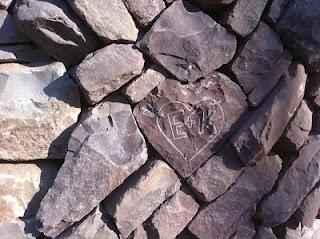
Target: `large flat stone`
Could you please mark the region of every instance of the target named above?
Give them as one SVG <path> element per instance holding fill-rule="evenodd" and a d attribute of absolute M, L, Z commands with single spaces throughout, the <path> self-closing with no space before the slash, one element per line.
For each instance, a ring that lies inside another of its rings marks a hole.
<path fill-rule="evenodd" d="M 134 110 L 134 114 L 137 119 L 139 125 L 150 142 L 153 146 L 171 166 L 179 172 L 181 176 L 187 177 L 203 164 L 206 160 L 214 154 L 225 139 L 236 126 L 239 119 L 246 110 L 247 104 L 245 100 L 245 96 L 240 87 L 223 74 L 215 72 L 211 75 L 197 83 L 191 83 L 184 85 L 175 80 L 166 79 L 145 99 L 138 104 Z"/>
<path fill-rule="evenodd" d="M 197 8 L 183 0 L 179 0 L 174 2 L 171 6 L 164 11 L 149 31 L 138 44 L 139 48 L 164 67 L 181 81 L 194 81 L 227 63 L 231 60 L 234 55 L 236 48 L 236 38 L 223 27 L 214 21 L 210 16 L 205 14 Z"/>
<path fill-rule="evenodd" d="M 122 0 L 103 1 L 97 0 L 67 0 L 68 3 L 79 16 L 82 19 L 88 24 L 94 32 L 106 42 L 117 41 L 121 40 L 135 42 L 138 35 L 138 31 L 132 18 L 125 6 Z"/>
<path fill-rule="evenodd" d="M 39 231 L 43 232 L 46 236 L 54 237 L 58 235 L 74 223 L 79 221 L 97 206 L 100 202 L 126 179 L 131 174 L 147 161 L 147 151 L 144 139 L 139 130 L 132 115 L 130 104 L 122 103 L 121 99 L 117 97 L 114 98 L 110 97 L 104 102 L 98 105 L 84 115 L 71 136 L 68 147 L 68 153 L 64 162 L 51 189 L 42 201 L 41 206 L 37 214 L 37 219 L 39 223 Z"/>
<path fill-rule="evenodd" d="M 319 137 L 310 138 L 308 143 L 300 150 L 299 156 L 281 179 L 276 190 L 261 203 L 258 216 L 264 226 L 273 227 L 281 224 L 287 221 L 290 217 L 298 208 L 306 196 L 320 179 L 320 171 L 319 167 L 320 153 L 320 138 Z"/>
<path fill-rule="evenodd" d="M 68 141 L 74 125 L 77 121 L 80 110 L 80 104 L 79 89 L 69 77 L 63 64 L 59 62 L 43 63 L 36 67 L 31 67 L 18 64 L 0 64 L 0 159 L 4 160 L 17 161 L 32 160 L 49 158 L 60 159 L 64 158 L 66 151 L 66 145 Z"/>
<path fill-rule="evenodd" d="M 188 227 L 190 231 L 199 238 L 204 239 L 210 239 L 214 238 L 219 239 L 228 238 L 234 234 L 239 226 L 243 225 L 248 219 L 254 215 L 256 206 L 262 198 L 262 197 L 270 192 L 276 180 L 281 169 L 281 159 L 277 156 L 272 156 L 268 157 L 265 157 L 253 167 L 249 167 L 228 191 L 223 195 L 200 211 Z"/>
<path fill-rule="evenodd" d="M 18 5 L 15 15 L 17 22 L 18 29 L 47 52 L 47 54 L 51 56 L 67 65 L 71 65 L 79 63 L 87 54 L 96 50 L 101 45 L 97 38 L 86 25 L 81 22 L 69 8 L 65 2 L 61 0 L 45 0 L 41 1 L 33 0 L 21 0 Z"/>
<path fill-rule="evenodd" d="M 106 209 L 110 215 L 112 215 L 115 220 L 118 229 L 123 237 L 127 238 L 130 234 L 152 215 L 153 211 L 157 209 L 166 199 L 172 195 L 179 189 L 181 184 L 178 177 L 173 170 L 165 162 L 156 159 L 147 165 L 133 178 L 125 184 L 123 185 L 107 198 L 104 203 Z"/>
<path fill-rule="evenodd" d="M 290 70 L 287 76 L 283 78 L 265 102 L 255 111 L 251 115 L 247 121 L 242 126 L 232 137 L 230 141 L 238 153 L 243 163 L 247 164 L 252 163 L 257 160 L 260 156 L 268 154 L 281 136 L 300 103 L 304 95 L 304 91 L 307 78 L 303 66 L 295 63 L 291 65 Z"/>
<path fill-rule="evenodd" d="M 112 44 L 87 56 L 82 63 L 70 72 L 73 77 L 80 85 L 88 102 L 92 104 L 101 101 L 105 96 L 118 89 L 133 78 L 141 73 L 144 65 L 144 60 L 143 55 L 140 51 L 136 49 L 130 44 L 126 45 L 122 44 Z"/>

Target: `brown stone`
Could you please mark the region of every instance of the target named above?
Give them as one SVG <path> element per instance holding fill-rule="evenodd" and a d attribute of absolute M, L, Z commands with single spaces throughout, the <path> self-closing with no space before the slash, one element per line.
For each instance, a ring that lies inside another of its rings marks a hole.
<path fill-rule="evenodd" d="M 238 153 L 243 163 L 247 164 L 252 163 L 257 160 L 260 156 L 268 154 L 281 136 L 300 103 L 304 95 L 304 91 L 307 78 L 303 66 L 299 64 L 293 63 L 288 74 L 284 79 L 283 78 L 268 98 L 258 109 L 251 113 L 250 117 L 232 137 L 230 141 Z"/>
<path fill-rule="evenodd" d="M 208 158 L 214 154 L 220 145 L 236 126 L 236 124 L 242 114 L 246 111 L 247 105 L 245 100 L 245 96 L 240 87 L 223 74 L 215 72 L 205 79 L 195 83 L 191 83 L 184 85 L 177 81 L 168 79 L 164 81 L 145 99 L 138 104 L 134 109 L 134 113 L 139 125 L 150 142 L 153 146 L 171 166 L 179 172 L 181 176 L 187 177 L 203 164 Z"/>

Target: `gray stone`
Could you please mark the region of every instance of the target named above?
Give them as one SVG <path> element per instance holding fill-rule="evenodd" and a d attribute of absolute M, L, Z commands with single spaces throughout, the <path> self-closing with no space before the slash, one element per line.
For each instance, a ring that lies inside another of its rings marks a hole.
<path fill-rule="evenodd" d="M 243 37 L 247 36 L 255 29 L 259 22 L 262 14 L 267 4 L 268 0 L 237 0 L 227 12 L 225 12 L 221 20 L 225 24 L 238 34 Z"/>
<path fill-rule="evenodd" d="M 0 9 L 8 9 L 12 3 L 14 1 L 12 0 L 0 0 Z"/>
<path fill-rule="evenodd" d="M 15 220 L 17 221 L 0 223 L 0 231 L 1 239 L 36 239 L 36 237 L 31 233 L 30 233 L 27 231 L 25 223 L 19 220 Z"/>
<path fill-rule="evenodd" d="M 270 93 L 278 83 L 282 75 L 288 71 L 292 56 L 287 52 L 286 52 L 278 35 L 265 23 L 261 22 L 255 32 L 242 48 L 235 60 L 232 64 L 231 69 L 245 92 L 248 95 L 251 106 L 258 106 Z"/>
<path fill-rule="evenodd" d="M 118 229 L 123 237 L 127 238 L 130 234 L 152 215 L 153 211 L 157 209 L 166 199 L 172 195 L 179 189 L 181 184 L 178 177 L 173 170 L 167 164 L 160 160 L 156 160 L 147 165 L 141 170 L 139 174 L 118 189 L 105 200 L 104 205 L 109 214 L 112 215 L 115 220 Z"/>
<path fill-rule="evenodd" d="M 110 93 L 118 89 L 133 78 L 141 73 L 144 66 L 144 60 L 143 55 L 140 51 L 136 49 L 130 44 L 126 45 L 118 44 L 112 44 L 87 56 L 82 63 L 71 71 L 71 74 L 75 80 L 79 83 L 83 91 L 87 101 L 91 104 L 97 103 Z"/>
<path fill-rule="evenodd" d="M 235 233 L 230 239 L 254 239 L 256 234 L 255 225 L 251 220 L 249 221 L 244 223 L 243 225 L 239 226 Z M 259 239 L 261 239 L 260 237 Z"/>
<path fill-rule="evenodd" d="M 0 159 L 12 161 L 21 161 L 51 158 L 52 159 L 63 159 L 66 152 L 66 146 L 72 131 L 74 125 L 77 121 L 80 110 L 80 104 L 79 89 L 69 77 L 63 64 L 59 62 L 43 63 L 35 67 L 26 66 L 14 63 L 10 64 L 0 64 Z"/>
<path fill-rule="evenodd" d="M 277 239 L 277 238 L 274 234 L 271 228 L 268 228 L 260 226 L 258 230 L 257 229 L 256 239 Z"/>
<path fill-rule="evenodd" d="M 200 168 L 190 176 L 187 180 L 188 183 L 196 194 L 202 201 L 206 202 L 210 202 L 214 200 L 227 191 L 230 186 L 234 183 L 244 170 L 240 160 L 235 153 L 232 147 L 228 143 L 221 151 L 211 158 Z"/>
<path fill-rule="evenodd" d="M 291 1 L 289 0 L 272 0 L 272 2 L 269 8 L 268 9 L 266 16 L 266 20 L 270 23 L 272 24 L 276 24 L 280 19 L 284 13 L 288 4 Z"/>
<path fill-rule="evenodd" d="M 67 0 L 68 3 L 79 16 L 82 19 L 88 24 L 94 32 L 106 42 L 117 41 L 121 40 L 126 41 L 135 42 L 138 35 L 138 31 L 132 18 L 125 6 L 122 0 L 103 1 L 97 0 Z"/>
<path fill-rule="evenodd" d="M 234 35 L 230 33 L 223 27 L 218 24 L 208 15 L 202 12 L 197 8 L 183 0 L 179 0 L 175 2 L 161 14 L 159 18 L 148 32 L 144 36 L 141 41 L 137 44 L 140 49 L 154 60 L 163 66 L 181 81 L 194 81 L 200 78 L 227 63 L 231 60 L 234 55 L 236 48 L 236 39 Z"/>
<path fill-rule="evenodd" d="M 199 212 L 189 226 L 190 231 L 199 238 L 204 239 L 221 239 L 228 238 L 234 234 L 239 226 L 243 225 L 248 219 L 254 215 L 256 206 L 265 194 L 266 195 L 271 191 L 281 169 L 281 159 L 277 156 L 263 157 L 254 167 L 249 167 L 228 191 L 216 200 Z"/>
<path fill-rule="evenodd" d="M 141 225 L 130 235 L 129 239 L 148 239 L 148 237 L 147 233 L 144 228 L 143 225 Z"/>
<path fill-rule="evenodd" d="M 316 96 L 320 95 L 320 73 L 317 73 L 310 76 L 308 76 L 308 83 L 306 93 L 309 96 L 314 97 L 318 97 Z"/>
<path fill-rule="evenodd" d="M 87 54 L 96 50 L 101 45 L 97 38 L 73 13 L 64 1 L 60 0 L 44 0 L 40 1 L 34 0 L 20 0 L 15 15 L 19 30 L 27 36 L 38 45 L 45 50 L 47 54 L 62 62 L 67 65 L 71 65 L 79 63 Z"/>
<path fill-rule="evenodd" d="M 264 226 L 273 227 L 281 224 L 287 221 L 290 217 L 298 208 L 306 196 L 320 179 L 320 171 L 319 167 L 320 155 L 320 137 L 314 137 L 316 136 L 310 138 L 308 143 L 300 150 L 299 157 L 295 160 L 290 168 L 280 180 L 277 189 L 262 202 L 260 206 L 258 216 Z"/>
<path fill-rule="evenodd" d="M 238 153 L 243 163 L 247 164 L 254 163 L 260 156 L 268 154 L 281 136 L 300 103 L 304 95 L 304 91 L 307 78 L 303 66 L 295 63 L 291 65 L 288 75 L 280 81 L 280 82 L 268 98 L 256 111 L 252 112 L 248 119 L 232 137 L 230 141 Z"/>
<path fill-rule="evenodd" d="M 147 27 L 150 23 L 152 23 L 155 18 L 166 8 L 165 4 L 163 0 L 125 0 L 123 1 L 126 6 L 128 10 L 133 16 L 137 23 L 139 25 L 143 28 Z"/>
<path fill-rule="evenodd" d="M 131 174 L 147 161 L 147 151 L 144 139 L 139 130 L 133 117 L 130 105 L 121 101 L 118 97 L 110 97 L 104 102 L 96 106 L 84 115 L 71 136 L 65 161 L 58 174 L 53 186 L 43 200 L 40 208 L 37 214 L 37 219 L 39 222 L 39 231 L 43 232 L 46 236 L 54 237 L 58 235 L 74 223 L 79 221 L 97 206 L 100 202 L 126 179 Z"/>
<path fill-rule="evenodd" d="M 206 161 L 210 157 L 215 153 L 237 125 L 241 116 L 243 115 L 247 108 L 247 104 L 245 100 L 245 96 L 240 87 L 223 74 L 214 71 L 211 75 L 197 83 L 182 84 L 175 80 L 167 79 L 159 84 L 157 88 L 135 107 L 134 114 L 139 125 L 150 142 L 153 146 L 171 166 L 179 172 L 182 177 L 188 177 Z"/>

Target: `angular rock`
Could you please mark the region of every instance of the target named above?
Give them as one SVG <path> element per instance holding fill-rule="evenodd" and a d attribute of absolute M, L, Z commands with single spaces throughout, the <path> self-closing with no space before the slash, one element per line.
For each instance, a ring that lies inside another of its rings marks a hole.
<path fill-rule="evenodd" d="M 78 116 L 80 112 L 80 104 L 79 89 L 68 76 L 65 68 L 63 64 L 59 62 L 44 63 L 36 67 L 30 67 L 13 63 L 14 64 L 0 64 L 0 129 L 0 159 L 12 161 L 20 161 L 50 158 L 55 159 L 60 159 L 64 158 L 66 151 L 66 145 L 68 141 L 74 125 L 77 121 Z"/>
<path fill-rule="evenodd" d="M 285 13 L 277 25 L 277 30 L 285 41 L 286 45 L 292 52 L 296 57 L 302 59 L 309 73 L 316 72 L 320 72 L 320 35 L 319 28 L 317 24 L 320 20 L 320 13 L 318 10 L 320 7 L 320 1 L 316 0 L 304 1 L 296 0 L 292 0 L 288 5 Z"/>
<path fill-rule="evenodd" d="M 15 222 L 20 217 L 27 217 L 35 215 L 39 207 L 41 201 L 47 191 L 51 186 L 58 170 L 58 165 L 47 162 L 43 162 L 36 164 L 13 164 L 1 163 L 0 166 L 0 205 L 0 225 L 4 223 Z"/>
<path fill-rule="evenodd" d="M 236 0 L 193 0 L 191 1 L 195 3 L 193 4 L 197 4 L 205 11 L 209 11 L 209 12 L 213 11 L 217 11 L 220 10 L 235 1 Z"/>
<path fill-rule="evenodd" d="M 320 179 L 320 171 L 319 167 L 320 155 L 320 137 L 313 136 L 309 140 L 310 142 L 305 145 L 300 151 L 299 156 L 279 182 L 278 188 L 260 204 L 258 216 L 264 226 L 273 227 L 281 224 L 287 221 L 290 217 L 298 208 L 306 196 Z"/>
<path fill-rule="evenodd" d="M 230 239 L 254 239 L 256 234 L 255 225 L 252 221 L 248 221 L 250 222 L 247 222 L 243 225 L 238 228 L 236 232 Z M 260 237 L 259 239 L 261 239 Z"/>
<path fill-rule="evenodd" d="M 273 91 L 266 101 L 255 111 L 251 115 L 247 121 L 242 126 L 232 137 L 230 141 L 238 153 L 243 163 L 248 164 L 253 163 L 262 155 L 267 155 L 281 136 L 300 103 L 304 95 L 304 91 L 306 82 L 306 74 L 302 65 L 293 63 L 291 66 L 288 74 L 285 78 L 281 80 L 277 87 Z"/>
<path fill-rule="evenodd" d="M 166 79 L 145 99 L 138 104 L 134 109 L 134 113 L 139 125 L 142 129 L 148 140 L 153 146 L 171 166 L 179 172 L 181 176 L 187 177 L 203 164 L 206 160 L 214 154 L 226 138 L 236 126 L 240 118 L 247 108 L 247 104 L 245 100 L 245 96 L 240 87 L 223 74 L 215 72 L 206 78 L 197 83 L 191 83 L 184 85 L 175 80 Z"/>
<path fill-rule="evenodd" d="M 147 70 L 138 77 L 128 84 L 128 86 L 124 89 L 124 93 L 127 97 L 132 103 L 137 103 L 147 96 L 153 89 L 163 81 L 166 79 L 167 74 L 157 65 L 151 65 Z"/>
<path fill-rule="evenodd" d="M 143 28 L 147 27 L 166 7 L 164 1 L 162 0 L 124 0 L 124 4 L 125 4 L 128 10 L 136 20 L 137 24 Z"/>
<path fill-rule="evenodd" d="M 270 192 L 276 180 L 281 168 L 281 159 L 277 156 L 264 157 L 255 167 L 249 167 L 229 190 L 215 201 L 203 209 L 198 214 L 188 227 L 190 231 L 199 238 L 204 239 L 210 239 L 215 238 L 217 239 L 228 238 L 235 233 L 239 225 L 243 225 L 244 222 L 254 215 L 256 206 L 262 198 L 262 197 Z"/>
<path fill-rule="evenodd" d="M 38 45 L 45 50 L 47 54 L 62 62 L 67 65 L 71 65 L 79 63 L 87 54 L 96 50 L 101 45 L 97 38 L 73 13 L 64 1 L 60 0 L 44 0 L 40 1 L 34 0 L 21 0 L 17 6 L 16 17 L 19 30 L 27 36 Z"/>
<path fill-rule="evenodd" d="M 148 239 L 148 237 L 147 233 L 144 228 L 143 225 L 141 225 L 130 235 L 129 239 Z"/>
<path fill-rule="evenodd" d="M 141 50 L 167 69 L 181 81 L 194 81 L 206 75 L 216 69 L 229 62 L 234 55 L 236 48 L 236 38 L 223 27 L 216 23 L 210 16 L 205 14 L 197 8 L 183 0 L 179 0 L 174 2 L 171 6 L 164 11 L 149 31 L 137 45 Z"/>
<path fill-rule="evenodd" d="M 267 4 L 268 0 L 238 0 L 232 6 L 222 17 L 221 21 L 242 37 L 246 37 L 255 29 L 259 22 L 262 14 Z"/>
<path fill-rule="evenodd" d="M 228 143 L 219 153 L 211 158 L 200 168 L 187 179 L 187 182 L 191 187 L 196 194 L 202 201 L 206 202 L 210 202 L 214 200 L 227 191 L 230 186 L 234 183 L 241 174 L 243 172 L 244 168 L 241 163 L 231 146 Z"/>
<path fill-rule="evenodd" d="M 12 3 L 13 0 L 0 0 L 0 9 L 8 9 Z"/>
<path fill-rule="evenodd" d="M 278 35 L 265 23 L 261 22 L 252 36 L 245 44 L 232 64 L 231 69 L 238 81 L 249 98 L 249 101 L 252 106 L 258 106 L 269 94 L 277 84 L 282 75 L 288 71 L 292 56 L 287 52 L 285 51 L 282 43 Z"/>
<path fill-rule="evenodd" d="M 138 31 L 132 18 L 125 6 L 122 0 L 103 1 L 97 0 L 67 0 L 68 3 L 79 16 L 82 19 L 87 23 L 94 32 L 106 42 L 123 40 L 121 41 L 128 41 L 135 42 L 138 35 Z"/>
<path fill-rule="evenodd" d="M 173 239 L 183 231 L 183 230 L 196 214 L 199 208 L 199 206 L 195 200 L 191 196 L 180 190 L 169 199 L 156 211 L 154 213 L 151 218 L 144 223 L 144 227 L 147 232 L 148 238 L 162 238 Z"/>
<path fill-rule="evenodd" d="M 28 232 L 26 228 L 26 226 L 22 221 L 18 220 L 11 222 L 0 223 L 0 231 L 1 239 L 36 239 L 36 238 L 33 234 Z"/>
<path fill-rule="evenodd" d="M 181 184 L 178 177 L 173 170 L 167 164 L 159 160 L 155 160 L 142 169 L 138 175 L 123 185 L 107 198 L 104 203 L 106 209 L 110 215 L 112 215 L 115 220 L 118 229 L 122 236 L 126 238 L 147 219 L 152 215 L 153 211 L 157 209 L 166 199 L 172 195 L 179 189 Z"/>
<path fill-rule="evenodd" d="M 271 228 L 268 228 L 260 226 L 258 230 L 257 229 L 256 239 L 277 239 L 277 238 L 274 234 Z"/>
<path fill-rule="evenodd" d="M 144 61 L 143 54 L 132 46 L 132 45 L 112 44 L 87 56 L 82 63 L 70 72 L 73 77 L 80 85 L 88 102 L 92 104 L 99 102 L 106 96 L 112 92 L 118 89 L 133 78 L 141 73 L 144 65 Z"/>
<path fill-rule="evenodd" d="M 291 1 L 289 0 L 272 0 L 272 2 L 268 10 L 266 15 L 266 19 L 269 23 L 274 24 L 276 24 L 280 19 L 284 13 L 288 4 Z"/>
<path fill-rule="evenodd" d="M 58 235 L 68 227 L 79 221 L 91 211 L 108 195 L 126 179 L 131 174 L 147 161 L 147 151 L 144 139 L 139 130 L 133 117 L 130 105 L 123 102 L 121 98 L 113 96 L 83 115 L 81 121 L 72 134 L 69 142 L 67 155 L 65 161 L 58 174 L 53 186 L 43 200 L 40 208 L 37 214 L 37 219 L 39 222 L 39 231 L 43 232 L 46 236 L 54 237 Z"/>

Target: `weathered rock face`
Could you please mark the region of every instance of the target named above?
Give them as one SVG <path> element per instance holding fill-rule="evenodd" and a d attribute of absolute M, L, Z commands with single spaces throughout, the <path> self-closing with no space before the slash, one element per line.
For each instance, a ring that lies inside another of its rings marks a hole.
<path fill-rule="evenodd" d="M 203 10 L 206 11 L 215 11 L 219 10 L 235 1 L 236 0 L 192 0 L 193 3 L 200 5 Z"/>
<path fill-rule="evenodd" d="M 320 72 L 320 35 L 318 31 L 312 29 L 317 29 L 317 24 L 320 20 L 320 13 L 318 10 L 320 7 L 320 2 L 316 0 L 304 1 L 294 0 L 289 3 L 285 13 L 277 25 L 277 30 L 282 36 L 285 40 L 287 45 L 296 57 L 300 57 L 304 62 L 308 71 L 313 72 Z"/>
<path fill-rule="evenodd" d="M 10 6 L 13 0 L 0 0 L 0 9 L 8 9 Z"/>
<path fill-rule="evenodd" d="M 279 21 L 281 17 L 284 13 L 288 4 L 291 1 L 289 0 L 273 0 L 268 10 L 266 15 L 266 19 L 269 23 L 274 24 L 275 24 Z"/>
<path fill-rule="evenodd" d="M 33 0 L 21 0 L 16 12 L 17 23 L 19 30 L 40 46 L 51 56 L 67 65 L 71 65 L 79 63 L 87 54 L 94 51 L 99 47 L 100 43 L 96 37 L 69 9 L 66 3 L 60 0 L 45 0 L 41 1 Z"/>
<path fill-rule="evenodd" d="M 310 142 L 303 147 L 300 151 L 299 158 L 295 160 L 295 161 L 280 181 L 278 187 L 274 193 L 273 193 L 264 200 L 260 206 L 258 215 L 263 224 L 264 225 L 273 227 L 281 224 L 287 221 L 290 217 L 298 208 L 306 196 L 315 185 L 320 178 L 319 162 L 320 158 L 320 137 L 310 138 Z"/>
<path fill-rule="evenodd" d="M 68 147 L 69 151 L 67 155 L 64 163 L 58 174 L 53 186 L 45 197 L 37 214 L 37 218 L 39 222 L 39 230 L 48 236 L 54 237 L 58 235 L 68 227 L 80 220 L 92 210 L 109 194 L 117 187 L 131 174 L 147 161 L 147 153 L 145 142 L 133 118 L 130 105 L 124 103 L 120 103 L 122 99 L 109 97 L 105 102 L 98 105 L 89 112 L 83 116 L 81 121 L 72 134 Z"/>
<path fill-rule="evenodd" d="M 174 75 L 181 81 L 194 81 L 227 63 L 231 60 L 234 55 L 236 47 L 236 38 L 224 28 L 215 22 L 210 16 L 203 13 L 197 8 L 182 0 L 177 0 L 171 6 L 162 13 L 151 29 L 137 45 L 142 51 L 150 56 Z"/>
<path fill-rule="evenodd" d="M 179 178 L 171 168 L 165 163 L 159 160 L 156 160 L 147 165 L 141 170 L 139 175 L 126 185 L 126 184 L 121 187 L 108 197 L 104 203 L 106 209 L 110 215 L 112 215 L 115 220 L 117 227 L 121 234 L 126 238 L 147 219 L 152 215 L 153 211 L 157 209 L 166 199 L 172 195 L 179 189 L 181 184 Z"/>
<path fill-rule="evenodd" d="M 147 232 L 148 238 L 161 238 L 174 239 L 179 234 L 180 234 L 187 225 L 195 215 L 197 213 L 199 206 L 192 197 L 184 192 L 179 190 L 158 209 L 149 220 L 144 223 L 144 227 Z"/>
<path fill-rule="evenodd" d="M 0 178 L 1 176 L 0 185 L 0 225 L 4 223 L 15 222 L 20 217 L 27 217 L 35 215 L 42 199 L 52 184 L 58 170 L 58 165 L 47 162 L 43 162 L 36 164 L 10 164 L 4 163 L 0 164 Z"/>
<path fill-rule="evenodd" d="M 276 180 L 281 168 L 281 160 L 278 156 L 264 157 L 256 166 L 248 168 L 232 187 L 222 196 L 199 212 L 189 227 L 190 231 L 199 238 L 204 239 L 221 238 L 228 238 L 233 235 L 239 225 L 241 225 L 254 214 L 255 208 L 256 206 L 263 196 L 270 192 Z"/>
<path fill-rule="evenodd" d="M 187 177 L 203 164 L 207 159 L 215 153 L 219 145 L 232 130 L 235 126 L 241 115 L 246 111 L 247 105 L 245 100 L 245 96 L 240 87 L 223 74 L 215 72 L 208 77 L 195 84 L 191 83 L 184 85 L 175 80 L 166 80 L 159 85 L 154 92 L 136 106 L 134 113 L 139 124 L 149 141 L 153 146 L 173 168 L 177 170 L 182 177 Z"/>
<path fill-rule="evenodd" d="M 30 233 L 26 230 L 26 226 L 22 221 L 18 220 L 17 221 L 2 223 L 0 223 L 0 229 L 1 239 L 36 239 L 36 237 L 31 233 Z"/>
<path fill-rule="evenodd" d="M 268 0 L 238 0 L 224 15 L 222 18 L 222 22 L 229 27 L 238 34 L 243 37 L 247 36 L 255 29 L 259 22 L 262 14 L 267 4 Z"/>
<path fill-rule="evenodd" d="M 75 80 L 79 83 L 83 91 L 88 102 L 92 104 L 101 101 L 105 96 L 118 89 L 133 78 L 141 73 L 144 65 L 144 59 L 142 53 L 136 49 L 135 50 L 131 44 L 126 45 L 118 44 L 112 44 L 87 56 L 82 63 L 71 71 L 71 74 Z"/>
<path fill-rule="evenodd" d="M 258 230 L 257 231 L 256 238 L 259 239 L 277 239 L 277 238 L 274 234 L 271 228 L 268 228 L 260 226 Z"/>
<path fill-rule="evenodd" d="M 32 160 L 50 158 L 56 158 L 60 159 L 64 158 L 66 151 L 66 146 L 72 130 L 72 126 L 76 123 L 80 110 L 80 105 L 79 92 L 78 88 L 66 74 L 66 70 L 62 63 L 56 62 L 52 63 L 47 63 L 37 67 L 30 67 L 17 64 L 0 64 L 0 125 L 1 129 L 0 136 L 0 159 L 13 161 L 26 160 Z"/>
<path fill-rule="evenodd" d="M 125 0 L 123 1 L 129 11 L 133 16 L 138 24 L 143 28 L 147 27 L 161 12 L 161 11 L 165 9 L 165 4 L 163 0 Z"/>
<path fill-rule="evenodd" d="M 283 73 L 286 73 L 290 65 L 292 56 L 284 50 L 284 48 L 278 35 L 265 23 L 261 22 L 253 35 L 245 44 L 233 63 L 232 64 L 231 69 L 245 92 L 248 96 L 249 101 L 252 106 L 258 106 L 269 94 L 277 84 Z"/>
<path fill-rule="evenodd" d="M 233 149 L 228 143 L 219 153 L 211 158 L 200 168 L 187 179 L 188 184 L 189 184 L 199 198 L 205 202 L 209 202 L 214 200 L 224 193 L 236 180 L 240 176 L 244 169 L 239 158 L 238 158 Z"/>
<path fill-rule="evenodd" d="M 138 31 L 132 18 L 125 6 L 122 0 L 105 1 L 95 0 L 67 0 L 68 3 L 79 16 L 82 19 L 89 25 L 94 32 L 106 42 L 123 40 L 121 41 L 128 41 L 135 42 L 138 35 Z"/>
<path fill-rule="evenodd" d="M 137 103 L 147 96 L 153 89 L 163 81 L 166 79 L 166 75 L 168 75 L 157 65 L 152 65 L 143 73 L 138 77 L 131 82 L 124 90 L 124 93 L 129 99 L 132 103 Z"/>
<path fill-rule="evenodd" d="M 258 159 L 262 155 L 267 155 L 281 136 L 300 103 L 303 97 L 306 81 L 306 76 L 303 65 L 297 64 L 292 64 L 290 71 L 286 77 L 281 80 L 281 81 L 266 101 L 255 111 L 252 114 L 249 118 L 230 140 L 239 155 L 242 162 L 246 164 L 251 163 Z"/>

